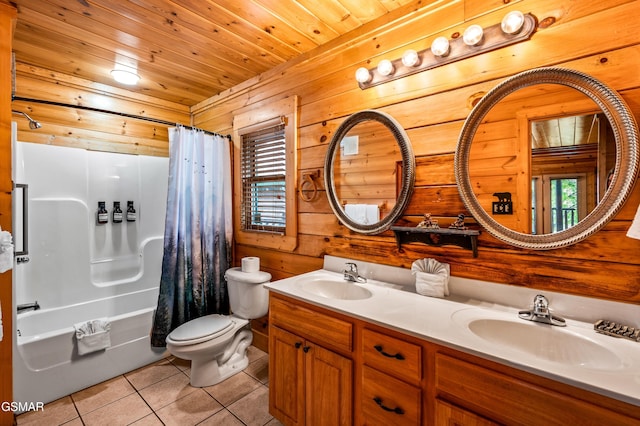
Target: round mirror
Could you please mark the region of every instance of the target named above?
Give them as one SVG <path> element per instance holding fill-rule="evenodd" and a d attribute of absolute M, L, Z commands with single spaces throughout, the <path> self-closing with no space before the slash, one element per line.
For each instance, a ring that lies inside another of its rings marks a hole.
<path fill-rule="evenodd" d="M 472 110 L 461 131 L 455 156 L 455 174 L 460 194 L 468 210 L 480 225 L 497 238 L 517 247 L 543 250 L 563 247 L 576 243 L 600 229 L 614 217 L 630 194 L 637 176 L 639 159 L 637 125 L 627 105 L 616 92 L 592 77 L 576 71 L 558 68 L 541 68 L 524 72 L 509 78 L 486 94 Z"/>
<path fill-rule="evenodd" d="M 364 110 L 349 116 L 337 129 L 328 147 L 324 165 L 325 185 L 330 206 L 341 222 L 351 230 L 366 234 L 376 234 L 385 231 L 400 217 L 409 201 L 413 188 L 415 177 L 415 160 L 410 142 L 403 128 L 389 115 L 380 111 Z"/>

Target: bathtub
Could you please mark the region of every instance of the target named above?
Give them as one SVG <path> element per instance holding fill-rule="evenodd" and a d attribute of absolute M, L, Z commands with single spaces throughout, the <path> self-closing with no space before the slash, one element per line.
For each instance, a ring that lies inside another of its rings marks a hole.
<path fill-rule="evenodd" d="M 57 308 L 26 312 L 17 314 L 15 343 L 13 352 L 14 378 L 14 401 L 47 403 L 163 358 L 167 354 L 165 350 L 151 348 L 149 336 L 159 289 L 152 288 Z M 80 356 L 78 355 L 73 324 L 107 316 L 111 324 L 111 345 L 108 349 Z"/>

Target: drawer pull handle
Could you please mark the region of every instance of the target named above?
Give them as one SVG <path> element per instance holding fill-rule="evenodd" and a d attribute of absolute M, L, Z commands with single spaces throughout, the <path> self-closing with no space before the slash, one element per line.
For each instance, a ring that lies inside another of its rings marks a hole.
<path fill-rule="evenodd" d="M 296 342 L 294 345 L 296 349 L 299 349 L 301 347 L 302 343 L 300 342 Z"/>
<path fill-rule="evenodd" d="M 405 360 L 404 356 L 400 353 L 398 353 L 394 355 L 388 353 L 384 351 L 382 346 L 380 345 L 375 345 L 374 348 L 377 351 L 385 357 L 394 358 L 398 360 Z"/>
<path fill-rule="evenodd" d="M 304 353 L 308 353 L 311 348 L 310 346 L 305 346 L 303 349 Z"/>
<path fill-rule="evenodd" d="M 384 410 L 390 412 L 394 412 L 395 414 L 402 415 L 404 414 L 404 410 L 402 408 L 398 407 L 394 408 L 390 408 L 384 405 L 382 399 L 378 397 L 374 397 L 373 399 L 376 404 Z"/>

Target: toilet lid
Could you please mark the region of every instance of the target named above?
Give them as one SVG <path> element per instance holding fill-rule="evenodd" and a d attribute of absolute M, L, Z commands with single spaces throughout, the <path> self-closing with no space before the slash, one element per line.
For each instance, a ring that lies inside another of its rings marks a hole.
<path fill-rule="evenodd" d="M 223 334 L 233 326 L 231 319 L 227 316 L 217 314 L 212 314 L 191 320 L 181 325 L 171 332 L 169 336 L 171 340 L 178 341 L 190 341 L 207 337 L 211 339 Z"/>

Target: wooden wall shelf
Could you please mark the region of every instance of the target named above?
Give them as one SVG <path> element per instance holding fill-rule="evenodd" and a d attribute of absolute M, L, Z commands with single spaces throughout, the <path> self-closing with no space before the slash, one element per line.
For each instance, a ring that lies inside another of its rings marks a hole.
<path fill-rule="evenodd" d="M 477 257 L 477 238 L 480 232 L 476 230 L 463 230 L 444 228 L 420 228 L 412 227 L 392 226 L 391 229 L 395 235 L 398 249 L 401 250 L 402 244 L 413 242 L 420 242 L 429 245 L 438 246 L 453 245 L 473 251 L 473 257 Z"/>

